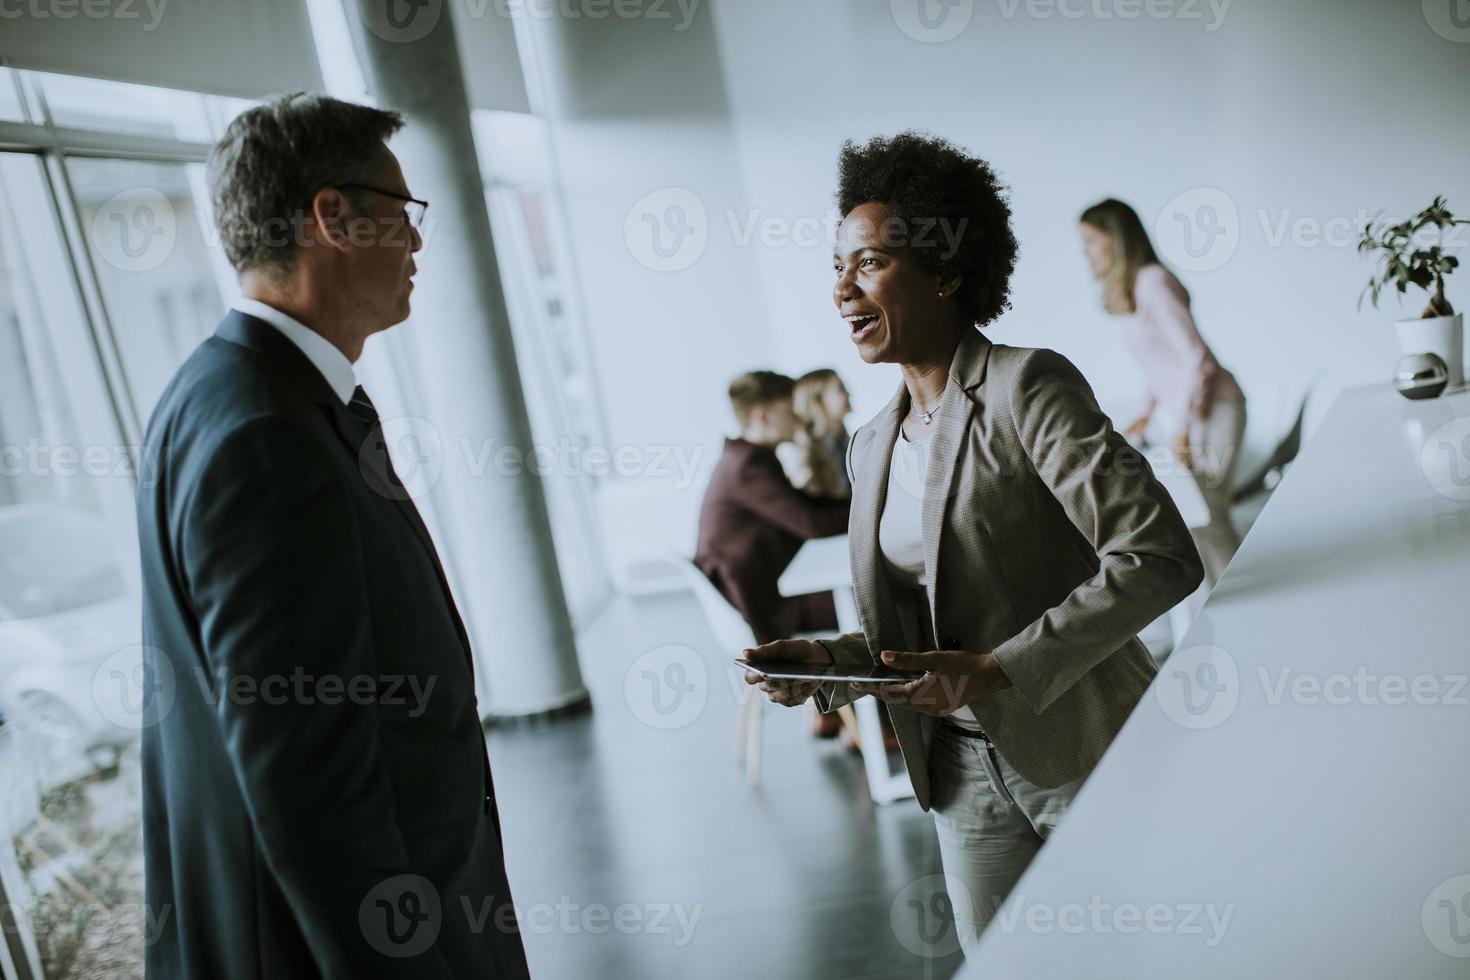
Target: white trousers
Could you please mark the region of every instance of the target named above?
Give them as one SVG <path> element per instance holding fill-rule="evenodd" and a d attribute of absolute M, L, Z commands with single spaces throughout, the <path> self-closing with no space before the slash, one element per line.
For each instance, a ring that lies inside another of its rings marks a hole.
<path fill-rule="evenodd" d="M 1209 511 L 1209 523 L 1191 530 L 1205 567 L 1205 590 L 1212 588 L 1239 547 L 1241 539 L 1230 517 L 1230 502 L 1235 483 L 1238 457 L 1246 426 L 1246 406 L 1243 399 L 1222 399 L 1215 402 L 1206 418 L 1192 422 L 1188 429 L 1189 441 L 1194 453 L 1193 475 Z"/>

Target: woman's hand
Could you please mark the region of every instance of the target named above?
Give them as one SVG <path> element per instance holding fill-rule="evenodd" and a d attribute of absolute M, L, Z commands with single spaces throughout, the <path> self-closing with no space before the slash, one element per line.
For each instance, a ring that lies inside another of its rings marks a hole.
<path fill-rule="evenodd" d="M 826 648 L 815 641 L 783 639 L 742 651 L 745 659 L 753 663 L 768 662 L 795 662 L 829 666 L 834 660 Z M 821 681 L 785 681 L 769 679 L 747 672 L 744 682 L 756 686 L 767 695 L 772 703 L 788 706 L 798 706 L 812 697 L 823 686 Z"/>
<path fill-rule="evenodd" d="M 1187 432 L 1178 434 L 1175 441 L 1174 451 L 1181 464 L 1187 470 L 1192 471 L 1194 466 L 1194 456 Z"/>
<path fill-rule="evenodd" d="M 944 717 L 984 695 L 1012 686 L 993 654 L 946 650 L 922 652 L 884 651 L 882 655 L 884 663 L 898 670 L 926 670 L 922 677 L 905 684 L 867 684 L 854 682 L 851 686 L 854 692 L 873 694 L 890 705 L 907 707 L 918 712 Z"/>
<path fill-rule="evenodd" d="M 1128 425 L 1122 432 L 1125 439 L 1131 443 L 1138 444 L 1142 442 L 1151 419 L 1150 415 L 1144 414 Z"/>

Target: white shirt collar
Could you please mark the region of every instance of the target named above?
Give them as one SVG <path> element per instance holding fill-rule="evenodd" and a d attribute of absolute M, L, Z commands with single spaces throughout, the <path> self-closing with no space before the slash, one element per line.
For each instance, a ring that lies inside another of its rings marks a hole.
<path fill-rule="evenodd" d="M 346 405 L 351 401 L 357 382 L 353 364 L 338 348 L 315 331 L 284 313 L 260 301 L 242 296 L 231 305 L 233 309 L 261 320 L 273 326 L 297 347 L 319 371 L 334 393 Z"/>

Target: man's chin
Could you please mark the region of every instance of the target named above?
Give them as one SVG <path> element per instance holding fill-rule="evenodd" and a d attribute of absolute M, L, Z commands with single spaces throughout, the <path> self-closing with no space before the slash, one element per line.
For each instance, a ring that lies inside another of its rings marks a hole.
<path fill-rule="evenodd" d="M 406 293 L 399 304 L 395 313 L 395 317 L 386 327 L 395 326 L 407 320 L 411 314 L 411 305 L 409 297 Z"/>

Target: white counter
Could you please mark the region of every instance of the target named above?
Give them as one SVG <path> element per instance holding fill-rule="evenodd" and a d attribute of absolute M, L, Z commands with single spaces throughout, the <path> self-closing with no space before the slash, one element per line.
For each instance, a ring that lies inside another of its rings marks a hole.
<path fill-rule="evenodd" d="M 1470 976 L 1470 543 L 1470 393 L 1411 403 L 1384 385 L 1344 391 L 1281 485 L 1198 618 L 981 942 L 976 960 L 961 976 L 979 978 L 1221 978 L 1458 978 Z"/>

